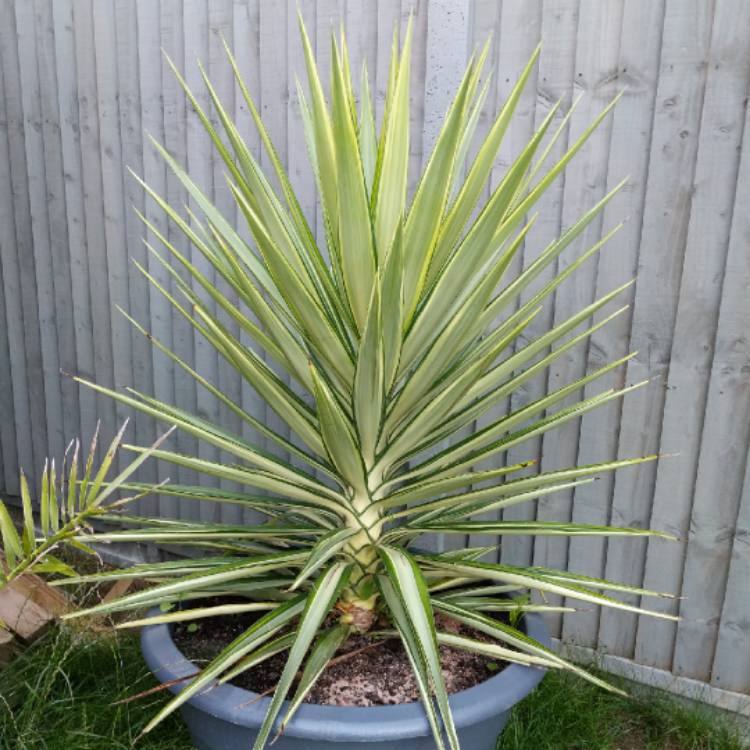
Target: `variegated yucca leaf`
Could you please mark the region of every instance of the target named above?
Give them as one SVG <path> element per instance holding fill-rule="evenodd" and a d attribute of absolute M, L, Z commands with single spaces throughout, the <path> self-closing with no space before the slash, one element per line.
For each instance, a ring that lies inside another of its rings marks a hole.
<path fill-rule="evenodd" d="M 619 359 L 551 390 L 536 401 L 504 410 L 517 390 L 627 309 L 608 310 L 629 285 L 616 288 L 541 335 L 532 335 L 531 322 L 564 281 L 597 255 L 619 227 L 611 227 L 550 278 L 559 256 L 597 222 L 624 183 L 619 184 L 545 247 L 524 254 L 535 259 L 514 276 L 515 258 L 535 241 L 534 222 L 545 193 L 611 110 L 613 100 L 555 161 L 551 157 L 570 123 L 556 103 L 483 201 L 503 139 L 539 56 L 537 49 L 484 135 L 475 133 L 487 89 L 483 68 L 488 48 L 472 56 L 412 196 L 408 192 L 411 24 L 402 43 L 395 37 L 382 121 L 376 124 L 367 70 L 351 72 L 345 38 L 331 38 L 330 91 L 325 90 L 307 34 L 300 25 L 309 87 L 298 86 L 303 125 L 320 203 L 323 242 L 319 245 L 283 165 L 229 48 L 238 91 L 253 119 L 272 171 L 266 175 L 204 73 L 210 111 L 174 72 L 222 160 L 242 228 L 235 228 L 162 145 L 155 146 L 191 199 L 187 213 L 142 181 L 145 191 L 191 247 L 181 250 L 154 222 L 143 217 L 154 242 L 147 247 L 172 281 L 167 285 L 139 266 L 153 285 L 262 399 L 286 428 L 260 421 L 133 320 L 135 325 L 162 353 L 233 413 L 258 439 L 250 440 L 204 418 L 136 391 L 116 392 L 90 382 L 91 387 L 207 443 L 227 458 L 215 460 L 163 450 L 152 455 L 241 490 L 172 485 L 162 491 L 182 501 L 228 504 L 259 513 L 265 520 L 245 525 L 130 518 L 98 539 L 191 545 L 210 554 L 190 561 L 147 564 L 98 576 L 102 581 L 136 575 L 156 585 L 88 611 L 109 612 L 182 602 L 184 608 L 152 618 L 154 624 L 256 609 L 266 613 L 222 652 L 151 722 L 150 727 L 214 681 L 225 681 L 276 653 L 288 650 L 289 658 L 254 749 L 260 750 L 289 720 L 350 631 L 403 639 L 438 747 L 458 748 L 439 663 L 440 643 L 532 666 L 556 667 L 586 674 L 523 634 L 523 613 L 561 610 L 546 603 L 546 594 L 641 613 L 647 610 L 603 593 L 607 590 L 646 597 L 652 592 L 555 570 L 492 563 L 495 547 L 431 554 L 419 551 L 423 534 L 512 535 L 648 535 L 651 531 L 561 522 L 486 520 L 486 513 L 576 487 L 602 473 L 656 459 L 652 456 L 528 474 L 534 463 L 506 464 L 507 451 L 642 386 L 595 391 L 595 383 L 628 359 Z M 446 616 L 495 638 L 487 644 L 439 627 Z M 231 598 L 232 605 L 200 603 L 217 595 Z"/>

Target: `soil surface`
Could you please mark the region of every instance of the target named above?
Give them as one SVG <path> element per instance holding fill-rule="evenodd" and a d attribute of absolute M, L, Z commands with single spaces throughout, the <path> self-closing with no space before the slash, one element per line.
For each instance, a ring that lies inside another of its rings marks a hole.
<path fill-rule="evenodd" d="M 420 693 L 407 656 L 399 640 L 395 638 L 387 640 L 358 635 L 347 640 L 307 697 L 306 702 L 329 705 L 356 706 L 389 705 L 419 701 Z M 253 613 L 210 618 L 193 623 L 183 622 L 173 626 L 172 634 L 177 647 L 196 665 L 203 666 L 253 623 L 258 616 Z M 508 665 L 504 662 L 442 645 L 440 649 L 443 675 L 448 691 L 452 693 L 469 688 L 488 679 Z M 272 692 L 279 679 L 287 657 L 284 651 L 238 676 L 231 684 L 258 693 Z M 440 625 L 440 630 L 454 632 L 487 642 L 492 642 L 488 636 L 445 619 Z"/>

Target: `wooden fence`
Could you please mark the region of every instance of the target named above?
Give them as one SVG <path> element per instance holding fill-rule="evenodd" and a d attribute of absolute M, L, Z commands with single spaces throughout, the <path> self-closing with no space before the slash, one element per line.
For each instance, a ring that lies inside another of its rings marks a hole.
<path fill-rule="evenodd" d="M 367 62 L 381 115 L 392 28 L 415 11 L 412 172 L 423 162 L 470 50 L 492 35 L 490 88 L 481 118 L 485 126 L 541 38 L 542 58 L 501 150 L 493 185 L 557 98 L 566 106 L 583 93 L 558 152 L 618 90 L 626 92 L 613 114 L 546 197 L 520 263 L 527 264 L 542 247 L 625 175 L 628 184 L 575 250 L 587 246 L 620 221 L 625 225 L 598 260 L 583 267 L 537 318 L 532 335 L 636 275 L 637 282 L 623 295 L 631 309 L 511 400 L 513 407 L 631 350 L 639 352 L 609 384 L 652 380 L 649 386 L 529 445 L 512 458 L 540 457 L 545 469 L 654 452 L 678 454 L 505 515 L 648 526 L 675 532 L 680 542 L 584 539 L 543 541 L 519 538 L 503 546 L 500 559 L 574 569 L 680 595 L 656 606 L 683 616 L 679 623 L 592 610 L 555 619 L 553 629 L 565 642 L 611 655 L 606 663 L 677 690 L 747 712 L 750 687 L 750 477 L 746 471 L 750 415 L 750 151 L 745 120 L 750 72 L 750 3 L 728 0 L 268 0 L 0 0 L 0 486 L 16 494 L 18 466 L 38 471 L 46 454 L 61 456 L 69 436 L 92 434 L 98 418 L 108 438 L 128 412 L 78 386 L 59 371 L 83 373 L 108 386 L 132 386 L 238 428 L 236 420 L 149 346 L 114 307 L 124 308 L 250 411 L 272 420 L 255 396 L 131 268 L 130 257 L 170 284 L 147 254 L 133 205 L 180 242 L 126 171 L 126 164 L 177 205 L 186 198 L 143 135 L 147 131 L 166 144 L 233 221 L 237 218 L 219 164 L 159 50 L 167 52 L 199 92 L 199 57 L 253 149 L 259 144 L 222 50 L 222 35 L 233 47 L 317 233 L 323 235 L 299 119 L 294 80 L 303 69 L 295 16 L 298 3 L 325 67 L 330 28 L 344 22 L 355 67 Z M 144 445 L 156 434 L 151 420 L 135 415 L 128 437 Z M 197 512 L 160 498 L 148 509 L 185 514 Z M 212 453 L 179 436 L 178 448 Z"/>

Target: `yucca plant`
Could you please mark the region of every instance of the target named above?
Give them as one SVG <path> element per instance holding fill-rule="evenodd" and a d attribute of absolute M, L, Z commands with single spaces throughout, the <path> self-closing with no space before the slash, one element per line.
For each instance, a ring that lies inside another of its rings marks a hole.
<path fill-rule="evenodd" d="M 195 209 L 185 216 L 144 182 L 143 187 L 242 306 L 229 299 L 206 273 L 150 220 L 142 218 L 160 247 L 147 246 L 171 277 L 176 294 L 139 266 L 149 280 L 264 400 L 295 436 L 290 440 L 246 411 L 134 321 L 155 346 L 266 441 L 261 447 L 201 417 L 137 392 L 119 393 L 89 382 L 94 389 L 168 423 L 234 457 L 233 464 L 157 449 L 155 457 L 243 487 L 242 491 L 170 484 L 161 491 L 182 500 L 232 504 L 264 514 L 268 521 L 255 525 L 132 519 L 126 528 L 98 537 L 105 541 L 132 540 L 195 546 L 208 555 L 106 573 L 108 579 L 136 575 L 154 580 L 158 585 L 87 611 L 101 613 L 180 601 L 180 606 L 147 622 L 174 622 L 257 609 L 265 613 L 223 651 L 153 719 L 149 728 L 216 681 L 225 682 L 280 651 L 289 655 L 254 748 L 264 748 L 275 728 L 281 732 L 342 643 L 354 632 L 403 640 L 438 747 L 459 747 L 440 666 L 439 643 L 513 662 L 581 671 L 525 635 L 518 615 L 556 609 L 544 601 L 548 594 L 638 613 L 646 611 L 602 593 L 609 590 L 649 596 L 656 593 L 566 571 L 483 562 L 491 547 L 432 553 L 419 550 L 423 534 L 544 535 L 644 535 L 656 532 L 582 524 L 480 520 L 476 516 L 580 485 L 599 473 L 652 460 L 653 456 L 514 477 L 530 464 L 503 464 L 507 451 L 628 392 L 611 389 L 555 411 L 555 406 L 623 363 L 622 358 L 499 417 L 467 436 L 466 429 L 625 309 L 619 309 L 593 325 L 587 322 L 626 288 L 617 288 L 538 338 L 525 340 L 529 324 L 546 298 L 601 248 L 611 232 L 534 293 L 523 293 L 599 215 L 621 186 L 606 195 L 512 279 L 507 273 L 535 218 L 528 215 L 614 105 L 610 104 L 555 163 L 546 162 L 570 115 L 554 129 L 556 104 L 482 206 L 478 206 L 502 140 L 539 53 L 534 54 L 463 172 L 487 88 L 480 83 L 487 47 L 470 61 L 414 194 L 408 198 L 410 33 L 394 43 L 382 125 L 376 129 L 367 74 L 363 68 L 357 107 L 344 37 L 332 39 L 330 95 L 325 94 L 307 35 L 301 28 L 310 91 L 298 95 L 325 228 L 325 247 L 319 247 L 230 50 L 226 51 L 280 188 L 261 169 L 201 67 L 214 114 L 203 109 L 177 70 L 173 70 L 227 169 L 229 186 L 247 231 L 238 231 L 166 150 L 154 144 L 189 195 Z M 490 644 L 436 627 L 436 613 L 494 637 Z M 217 595 L 240 603 L 200 606 L 200 600 Z"/>
<path fill-rule="evenodd" d="M 21 512 L 21 530 L 20 534 L 5 503 L 0 499 L 0 589 L 26 573 L 49 573 L 72 577 L 78 574 L 68 563 L 58 557 L 58 550 L 69 547 L 83 554 L 98 554 L 89 544 L 94 520 L 113 519 L 128 504 L 152 492 L 156 486 L 142 485 L 135 494 L 119 493 L 130 478 L 169 435 L 164 435 L 150 448 L 144 451 L 112 479 L 107 479 L 127 426 L 127 420 L 106 450 L 98 467 L 96 461 L 99 425 L 92 439 L 88 454 L 80 457 L 80 440 L 70 441 L 58 472 L 54 460 L 46 461 L 41 475 L 38 511 L 34 506 L 25 472 L 20 472 Z"/>

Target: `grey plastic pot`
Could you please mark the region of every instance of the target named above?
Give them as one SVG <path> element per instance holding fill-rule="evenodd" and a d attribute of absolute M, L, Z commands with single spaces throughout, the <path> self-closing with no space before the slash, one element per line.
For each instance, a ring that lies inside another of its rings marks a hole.
<path fill-rule="evenodd" d="M 436 750 L 421 703 L 416 702 L 402 705 L 367 707 L 343 707 L 303 704 L 274 746 L 276 750 Z M 497 737 L 505 725 L 511 708 L 531 692 L 542 679 L 545 670 L 513 664 L 485 682 L 450 696 L 450 703 L 462 748 L 466 750 L 494 750 Z M 205 691 L 191 698 L 181 709 L 196 748 L 200 750 L 250 750 L 271 698 L 256 700 L 257 694 L 226 684 Z M 164 682 L 179 680 L 195 673 L 198 669 L 177 649 L 166 623 L 142 628 L 141 645 L 146 662 L 158 680 Z M 545 645 L 550 646 L 549 631 L 539 614 L 527 614 L 524 619 L 527 634 Z M 177 694 L 189 681 L 171 685 L 170 690 Z"/>

